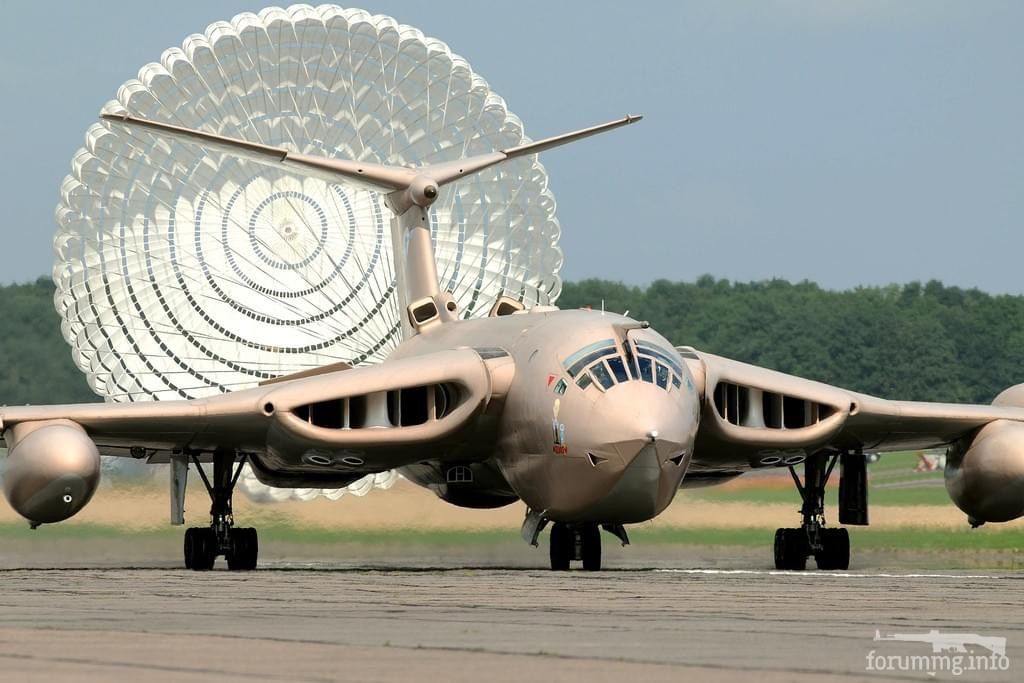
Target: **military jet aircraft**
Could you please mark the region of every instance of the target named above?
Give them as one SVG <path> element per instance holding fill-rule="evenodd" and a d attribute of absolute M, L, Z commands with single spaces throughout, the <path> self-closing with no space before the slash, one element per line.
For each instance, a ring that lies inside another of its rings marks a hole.
<path fill-rule="evenodd" d="M 650 520 L 667 508 L 680 488 L 719 484 L 757 468 L 788 468 L 802 503 L 802 525 L 776 532 L 774 554 L 779 569 L 803 569 L 812 555 L 820 569 L 846 569 L 851 546 L 845 528 L 825 526 L 823 496 L 834 467 L 839 464 L 839 524 L 868 524 L 867 478 L 864 453 L 950 445 L 945 482 L 952 498 L 974 524 L 1011 520 L 1024 514 L 1024 384 L 1008 389 L 990 407 L 889 401 L 726 359 L 671 342 L 643 322 L 611 313 L 540 306 L 526 310 L 517 300 L 500 298 L 485 319 L 460 319 L 454 298 L 439 287 L 427 212 L 445 186 L 510 158 L 532 154 L 640 120 L 639 115 L 490 154 L 410 169 L 318 157 L 117 113 L 102 116 L 112 124 L 135 127 L 332 180 L 354 183 L 385 194 L 390 209 L 402 300 L 404 340 L 384 363 L 368 367 L 333 365 L 268 381 L 256 388 L 199 400 L 0 408 L 0 433 L 10 450 L 3 490 L 12 507 L 35 526 L 68 519 L 86 505 L 98 486 L 100 453 L 170 464 L 171 522 L 181 524 L 187 475 L 193 465 L 212 501 L 210 526 L 187 529 L 184 539 L 185 567 L 206 571 L 223 555 L 230 569 L 253 569 L 257 563 L 257 531 L 234 526 L 231 495 L 244 462 L 262 482 L 275 487 L 340 487 L 368 474 L 394 469 L 454 506 L 489 509 L 522 500 L 528 508 L 521 532 L 533 546 L 550 523 L 550 567 L 565 571 L 576 560 L 588 571 L 601 568 L 601 529 L 628 543 L 625 525 Z M 212 462 L 212 478 L 199 465 Z"/>

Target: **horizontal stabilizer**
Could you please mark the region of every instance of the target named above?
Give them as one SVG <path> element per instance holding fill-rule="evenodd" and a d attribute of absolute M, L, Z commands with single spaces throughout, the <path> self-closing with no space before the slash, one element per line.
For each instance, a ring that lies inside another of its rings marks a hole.
<path fill-rule="evenodd" d="M 468 175 L 471 175 L 506 160 L 534 154 L 616 128 L 642 120 L 642 115 L 627 115 L 621 119 L 584 129 L 528 143 L 489 154 L 424 167 L 419 170 L 434 180 L 439 186 L 443 186 Z"/>
<path fill-rule="evenodd" d="M 418 178 L 421 185 L 432 183 L 440 187 L 510 159 L 537 153 L 641 120 L 641 115 L 631 115 L 603 124 L 486 154 L 434 165 L 411 168 L 301 154 L 279 147 L 261 144 L 133 116 L 126 113 L 103 113 L 100 118 L 109 122 L 152 131 L 168 137 L 189 141 L 263 163 L 287 165 L 305 173 L 334 182 L 341 178 L 358 185 L 385 193 L 407 191 Z"/>
<path fill-rule="evenodd" d="M 100 118 L 107 121 L 149 130 L 170 138 L 202 145 L 207 148 L 229 153 L 260 163 L 275 165 L 282 164 L 331 182 L 337 182 L 339 177 L 366 188 L 386 193 L 406 188 L 417 173 L 413 169 L 347 160 L 339 160 L 296 153 L 281 147 L 272 146 L 155 121 L 124 114 L 103 113 Z"/>

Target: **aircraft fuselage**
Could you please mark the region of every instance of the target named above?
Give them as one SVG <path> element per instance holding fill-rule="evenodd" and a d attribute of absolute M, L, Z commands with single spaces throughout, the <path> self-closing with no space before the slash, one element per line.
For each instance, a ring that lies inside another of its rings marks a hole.
<path fill-rule="evenodd" d="M 405 341 L 390 358 L 395 359 L 461 347 L 506 352 L 515 362 L 515 375 L 486 439 L 478 434 L 473 453 L 464 453 L 459 462 L 439 468 L 427 462 L 401 469 L 409 479 L 435 490 L 449 502 L 472 507 L 489 507 L 519 499 L 551 520 L 633 523 L 653 518 L 671 502 L 689 464 L 699 419 L 699 402 L 689 370 L 671 344 L 659 334 L 621 315 L 583 310 L 564 311 L 546 309 L 506 316 L 449 323 Z"/>

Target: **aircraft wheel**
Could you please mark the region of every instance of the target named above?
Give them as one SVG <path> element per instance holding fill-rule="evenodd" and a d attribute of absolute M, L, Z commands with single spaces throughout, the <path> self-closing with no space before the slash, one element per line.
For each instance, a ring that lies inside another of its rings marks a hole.
<path fill-rule="evenodd" d="M 195 553 L 194 547 L 196 543 L 195 535 L 198 529 L 194 528 L 189 528 L 185 531 L 184 540 L 184 560 L 186 569 L 193 569 Z"/>
<path fill-rule="evenodd" d="M 844 528 L 830 528 L 820 530 L 822 549 L 815 557 L 818 568 L 822 570 L 847 570 L 849 566 L 850 552 L 850 543 L 848 531 Z"/>
<path fill-rule="evenodd" d="M 258 536 L 255 528 L 231 528 L 230 534 L 231 549 L 227 556 L 227 563 L 230 570 L 252 570 L 256 568 L 258 555 Z"/>
<path fill-rule="evenodd" d="M 787 528 L 781 528 L 776 531 L 774 545 L 774 556 L 776 569 L 801 571 L 806 568 L 806 561 L 809 554 L 806 534 L 803 529 Z"/>
<path fill-rule="evenodd" d="M 185 568 L 199 571 L 213 569 L 216 553 L 216 539 L 212 528 L 190 528 L 185 532 L 184 543 Z"/>
<path fill-rule="evenodd" d="M 582 537 L 582 562 L 584 570 L 591 571 L 597 571 L 601 569 L 602 551 L 601 544 L 600 527 L 596 524 L 586 524 L 581 531 Z"/>
<path fill-rule="evenodd" d="M 571 557 L 573 553 L 574 537 L 572 532 L 565 523 L 557 523 L 552 524 L 550 535 L 550 557 L 551 569 L 557 571 L 564 571 L 569 569 Z"/>

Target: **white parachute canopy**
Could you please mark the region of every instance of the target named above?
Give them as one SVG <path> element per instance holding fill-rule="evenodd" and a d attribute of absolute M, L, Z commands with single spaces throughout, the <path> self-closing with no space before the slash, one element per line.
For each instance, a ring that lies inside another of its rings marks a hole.
<path fill-rule="evenodd" d="M 139 130 L 98 122 L 87 130 L 85 147 L 75 154 L 56 212 L 55 304 L 75 359 L 95 392 L 114 402 L 197 398 L 250 387 L 265 379 L 341 361 L 355 365 L 382 360 L 401 339 L 388 213 L 379 196 L 341 182 L 325 182 Z M 229 22 L 216 22 L 139 71 L 138 79 L 125 83 L 105 109 L 306 153 L 394 165 L 437 163 L 516 146 L 527 141 L 521 122 L 464 59 L 452 53 L 447 45 L 391 18 L 333 6 L 298 5 L 238 15 Z M 560 291 L 559 226 L 545 171 L 534 155 L 500 165 L 446 189 L 431 211 L 441 286 L 452 292 L 464 317 L 485 316 L 501 294 L 531 305 L 553 303 Z M 384 473 L 329 492 L 302 490 L 273 492 L 247 473 L 239 487 L 258 499 L 332 497 L 390 487 L 396 475 Z"/>
<path fill-rule="evenodd" d="M 257 502 L 281 502 L 289 500 L 310 501 L 322 496 L 330 500 L 338 500 L 347 494 L 362 497 L 374 489 L 390 489 L 399 479 L 397 472 L 391 471 L 368 475 L 342 488 L 332 489 L 311 489 L 307 488 L 289 489 L 270 487 L 259 481 L 249 466 L 245 464 L 236 485 L 253 500 Z"/>
<path fill-rule="evenodd" d="M 112 401 L 195 398 L 253 386 L 260 380 L 341 361 L 355 365 L 381 360 L 401 339 L 388 213 L 379 195 L 345 184 L 303 176 L 144 131 L 99 121 L 86 132 L 86 146 L 76 154 L 57 209 L 55 303 L 76 361 L 97 393 Z M 442 162 L 516 146 L 526 141 L 521 122 L 467 63 L 444 44 L 390 18 L 332 6 L 272 8 L 214 24 L 141 69 L 137 80 L 126 82 L 105 109 L 312 154 L 396 165 Z M 531 304 L 550 304 L 560 292 L 559 225 L 544 169 L 532 155 L 495 167 L 446 189 L 432 210 L 441 287 L 453 292 L 463 316 L 484 316 L 500 294 Z"/>

